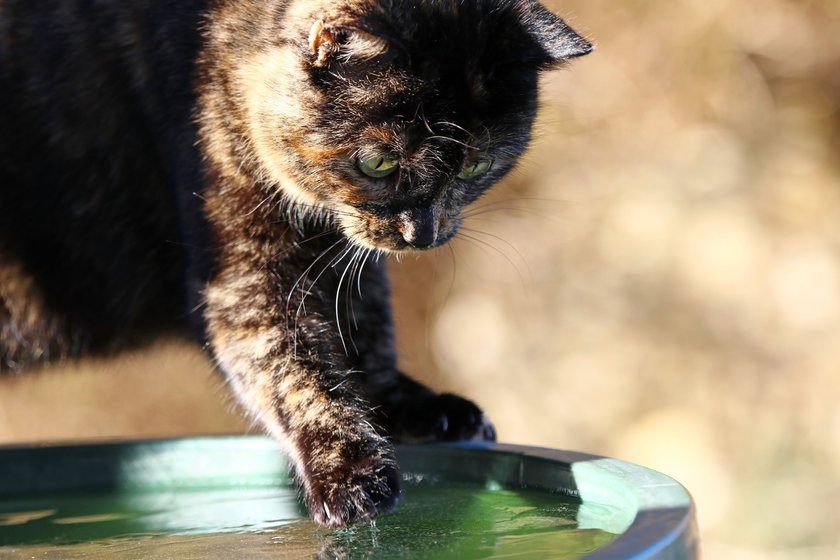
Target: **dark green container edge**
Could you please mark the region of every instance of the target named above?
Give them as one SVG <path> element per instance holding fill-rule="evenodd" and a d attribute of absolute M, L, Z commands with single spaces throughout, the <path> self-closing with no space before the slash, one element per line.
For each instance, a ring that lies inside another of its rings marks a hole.
<path fill-rule="evenodd" d="M 430 476 L 446 480 L 509 488 L 534 489 L 579 497 L 582 502 L 578 521 L 584 529 L 589 521 L 587 504 L 612 506 L 625 513 L 605 524 L 603 519 L 591 520 L 600 528 L 621 535 L 612 542 L 586 556 L 584 560 L 695 560 L 701 555 L 693 501 L 688 491 L 672 478 L 650 469 L 622 461 L 583 453 L 517 445 L 480 442 L 460 442 L 446 444 L 397 446 L 398 461 L 410 466 L 402 472 L 405 478 Z M 0 497 L 22 493 L 119 488 L 155 488 L 177 486 L 209 486 L 236 481 L 248 485 L 262 485 L 288 482 L 291 476 L 288 462 L 275 441 L 263 436 L 207 436 L 182 439 L 146 440 L 116 443 L 86 443 L 78 445 L 48 445 L 0 446 Z M 440 461 L 434 453 L 444 452 L 455 455 L 454 460 Z"/>

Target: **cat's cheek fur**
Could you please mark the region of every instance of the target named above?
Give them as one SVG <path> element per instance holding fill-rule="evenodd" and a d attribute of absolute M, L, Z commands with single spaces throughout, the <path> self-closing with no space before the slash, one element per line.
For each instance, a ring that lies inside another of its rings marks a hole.
<path fill-rule="evenodd" d="M 308 123 L 307 115 L 317 113 L 319 105 L 330 102 L 312 91 L 311 87 L 300 79 L 304 63 L 296 51 L 288 47 L 277 47 L 250 57 L 237 71 L 233 89 L 238 92 L 249 138 L 248 147 L 253 154 L 249 165 L 260 180 L 277 188 L 290 206 L 304 207 L 318 212 L 333 211 L 343 212 L 342 205 L 364 202 L 363 189 L 341 176 L 340 167 L 347 164 L 356 146 L 330 146 L 330 130 Z"/>
<path fill-rule="evenodd" d="M 290 200 L 310 206 L 323 204 L 311 190 L 301 187 L 293 172 L 296 163 L 291 154 L 279 148 L 286 138 L 300 137 L 304 134 L 290 123 L 304 122 L 307 111 L 305 97 L 294 90 L 305 91 L 294 76 L 294 69 L 300 66 L 300 60 L 291 49 L 278 47 L 255 55 L 241 65 L 236 74 L 235 90 L 240 92 L 241 105 L 254 159 L 252 165 L 267 183 L 277 185 Z"/>

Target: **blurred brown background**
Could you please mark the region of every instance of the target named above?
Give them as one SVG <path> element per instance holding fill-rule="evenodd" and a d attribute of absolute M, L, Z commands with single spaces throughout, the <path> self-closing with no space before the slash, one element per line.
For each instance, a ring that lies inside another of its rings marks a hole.
<path fill-rule="evenodd" d="M 595 53 L 545 78 L 538 138 L 521 168 L 490 197 L 478 203 L 461 240 L 431 255 L 393 265 L 403 367 L 438 388 L 470 395 L 491 414 L 503 441 L 567 448 L 615 456 L 657 468 L 681 480 L 696 496 L 707 558 L 741 560 L 840 559 L 840 102 L 840 1 L 773 0 L 646 0 L 631 2 L 568 0 L 547 3 L 600 45 Z M 0 386 L 0 442 L 205 433 L 248 429 L 219 379 L 197 349 L 166 341 L 151 351 L 128 354 L 109 361 L 88 361 L 5 381 Z"/>

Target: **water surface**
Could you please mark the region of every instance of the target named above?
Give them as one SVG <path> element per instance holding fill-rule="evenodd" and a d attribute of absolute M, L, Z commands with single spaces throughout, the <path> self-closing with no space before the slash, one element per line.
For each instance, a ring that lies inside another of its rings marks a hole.
<path fill-rule="evenodd" d="M 163 491 L 96 492 L 22 496 L 0 500 L 0 557 L 5 559 L 42 558 L 140 559 L 171 558 L 252 558 L 259 559 L 348 558 L 519 559 L 576 559 L 611 541 L 616 535 L 596 529 L 579 529 L 576 520 L 580 504 L 575 498 L 541 492 L 518 491 L 459 484 L 413 482 L 406 482 L 405 497 L 395 512 L 380 517 L 377 521 L 339 530 L 321 529 L 307 519 L 294 487 L 195 488 Z"/>

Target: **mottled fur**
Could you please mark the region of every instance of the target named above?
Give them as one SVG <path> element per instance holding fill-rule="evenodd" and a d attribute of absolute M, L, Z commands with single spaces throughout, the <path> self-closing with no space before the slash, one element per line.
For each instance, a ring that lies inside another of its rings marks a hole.
<path fill-rule="evenodd" d="M 107 351 L 167 330 L 189 332 L 208 349 L 243 404 L 285 446 L 293 461 L 316 521 L 339 526 L 390 509 L 400 497 L 399 473 L 389 439 L 420 441 L 496 438 L 491 424 L 474 404 L 456 396 L 436 394 L 397 371 L 384 253 L 440 246 L 459 230 L 462 210 L 511 169 L 528 142 L 535 110 L 538 72 L 590 51 L 590 46 L 534 0 L 437 0 L 422 2 L 391 0 L 192 0 L 180 1 L 0 0 L 0 370 L 12 371 L 87 351 Z M 400 162 L 397 173 L 377 180 L 359 172 L 357 158 L 384 153 Z M 488 172 L 469 180 L 456 177 L 462 168 L 482 158 L 494 160 Z"/>

